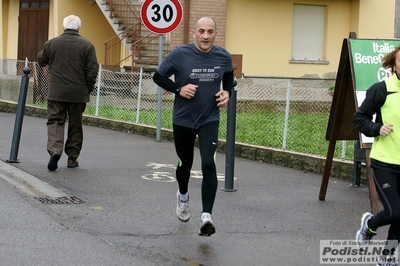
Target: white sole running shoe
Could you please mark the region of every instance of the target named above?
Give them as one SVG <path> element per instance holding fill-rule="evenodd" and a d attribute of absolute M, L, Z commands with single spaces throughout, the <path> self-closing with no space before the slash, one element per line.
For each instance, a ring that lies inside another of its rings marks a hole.
<path fill-rule="evenodd" d="M 202 214 L 201 223 L 200 229 L 198 234 L 201 236 L 210 236 L 216 232 L 216 230 L 212 221 L 211 216 L 210 214 Z"/>
<path fill-rule="evenodd" d="M 179 190 L 177 193 L 177 200 L 176 215 L 178 219 L 182 222 L 188 222 L 190 218 L 189 200 L 185 201 L 184 202 L 180 200 L 179 194 Z"/>

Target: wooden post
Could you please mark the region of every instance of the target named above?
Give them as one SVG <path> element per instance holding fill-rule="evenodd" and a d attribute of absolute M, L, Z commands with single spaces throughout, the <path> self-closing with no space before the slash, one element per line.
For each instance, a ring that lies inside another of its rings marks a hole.
<path fill-rule="evenodd" d="M 371 166 L 371 160 L 369 156 L 370 155 L 371 147 L 367 147 L 366 149 L 365 147 L 366 159 L 366 165 L 367 175 L 369 190 L 369 195 L 371 208 L 371 212 L 375 215 L 377 214 L 379 210 L 378 205 L 378 196 L 376 190 L 376 186 L 374 180 L 373 172 Z"/>

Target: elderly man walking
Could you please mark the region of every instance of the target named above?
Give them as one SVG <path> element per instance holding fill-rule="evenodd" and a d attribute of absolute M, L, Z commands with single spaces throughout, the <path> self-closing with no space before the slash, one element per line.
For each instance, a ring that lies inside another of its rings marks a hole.
<path fill-rule="evenodd" d="M 63 19 L 64 32 L 59 36 L 49 40 L 44 45 L 44 49 L 38 53 L 38 63 L 41 67 L 48 66 L 50 74 L 49 90 L 47 98 L 48 102 L 47 111 L 48 115 L 47 126 L 47 133 L 48 137 L 47 148 L 50 158 L 47 166 L 49 171 L 55 171 L 58 167 L 58 162 L 64 149 L 68 158 L 67 163 L 67 168 L 74 168 L 80 166 L 77 160 L 81 151 L 83 140 L 82 115 L 86 107 L 86 103 L 90 100 L 89 96 L 91 91 L 93 91 L 99 67 L 94 46 L 90 41 L 82 37 L 79 33 L 81 22 L 80 18 L 74 15 L 69 15 Z M 64 148 L 64 129 L 67 116 L 69 120 L 67 137 Z"/>

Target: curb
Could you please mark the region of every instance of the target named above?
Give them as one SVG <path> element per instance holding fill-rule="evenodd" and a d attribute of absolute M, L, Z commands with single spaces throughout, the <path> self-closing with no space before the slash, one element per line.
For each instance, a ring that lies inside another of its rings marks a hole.
<path fill-rule="evenodd" d="M 35 197 L 58 198 L 63 197 L 67 197 L 68 195 L 62 191 L 39 179 L 13 166 L 6 162 L 0 161 L 0 178 L 19 188 L 26 193 L 31 196 Z"/>

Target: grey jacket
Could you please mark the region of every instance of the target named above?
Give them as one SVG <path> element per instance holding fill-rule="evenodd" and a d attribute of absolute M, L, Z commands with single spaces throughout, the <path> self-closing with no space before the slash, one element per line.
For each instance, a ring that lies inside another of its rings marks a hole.
<path fill-rule="evenodd" d="M 65 102 L 82 103 L 88 102 L 90 92 L 94 90 L 94 86 L 98 72 L 99 67 L 94 46 L 90 41 L 82 37 L 77 31 L 71 30 L 66 30 L 59 36 L 51 39 L 46 42 L 42 51 L 38 53 L 38 64 L 42 67 L 49 65 L 50 76 L 49 89 L 47 99 L 53 101 Z"/>

